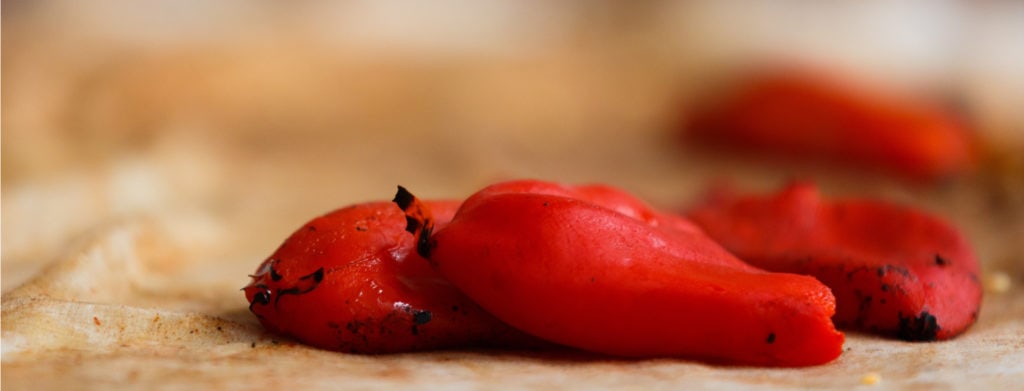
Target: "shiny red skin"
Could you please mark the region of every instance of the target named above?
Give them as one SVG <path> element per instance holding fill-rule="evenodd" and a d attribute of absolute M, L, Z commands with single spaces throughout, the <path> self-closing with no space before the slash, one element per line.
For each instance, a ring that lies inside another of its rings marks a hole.
<path fill-rule="evenodd" d="M 601 186 L 575 188 L 535 181 L 521 181 L 492 185 L 466 200 L 449 225 L 434 232 L 429 257 L 445 277 L 492 314 L 511 325 L 543 339 L 594 352 L 627 357 L 688 357 L 729 364 L 779 366 L 802 366 L 826 363 L 840 355 L 844 337 L 832 327 L 833 298 L 827 287 L 810 277 L 760 271 L 729 255 L 682 218 L 656 212 L 624 192 Z"/>
<path fill-rule="evenodd" d="M 833 319 L 838 327 L 862 330 L 912 341 L 944 340 L 960 334 L 976 321 L 982 297 L 982 290 L 977 278 L 979 266 L 967 240 L 948 223 L 938 218 L 912 208 L 870 199 L 823 201 L 814 185 L 794 184 L 777 194 L 762 196 L 738 196 L 722 190 L 689 212 L 688 216 L 703 228 L 707 234 L 743 260 L 767 270 L 812 275 L 830 287 L 836 298 L 836 313 Z"/>
<path fill-rule="evenodd" d="M 358 353 L 388 353 L 484 345 L 533 346 L 538 342 L 493 318 L 450 284 L 423 259 L 415 253 L 414 239 L 405 231 L 406 221 L 403 211 L 391 202 L 372 202 L 340 209 L 310 221 L 290 236 L 258 269 L 244 290 L 251 310 L 267 329 L 319 348 Z M 454 201 L 435 201 L 428 204 L 439 227 L 443 226 L 453 215 L 458 203 Z"/>
<path fill-rule="evenodd" d="M 687 135 L 696 140 L 785 158 L 837 162 L 857 167 L 887 172 L 919 182 L 937 181 L 969 172 L 975 167 L 977 143 L 971 132 L 958 117 L 934 104 L 842 82 L 837 78 L 809 72 L 791 71 L 769 71 L 744 78 L 712 103 L 689 114 L 685 126 Z"/>

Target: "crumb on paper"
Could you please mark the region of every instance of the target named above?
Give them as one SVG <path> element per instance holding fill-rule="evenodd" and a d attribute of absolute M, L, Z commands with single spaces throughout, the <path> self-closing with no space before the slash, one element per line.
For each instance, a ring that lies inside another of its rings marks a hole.
<path fill-rule="evenodd" d="M 997 271 L 988 275 L 985 281 L 985 289 L 992 293 L 1006 293 L 1010 288 L 1012 283 L 1009 275 L 1005 272 Z"/>
<path fill-rule="evenodd" d="M 874 372 L 870 372 L 866 374 L 861 378 L 861 383 L 865 385 L 875 385 L 881 381 L 881 377 L 878 373 Z"/>

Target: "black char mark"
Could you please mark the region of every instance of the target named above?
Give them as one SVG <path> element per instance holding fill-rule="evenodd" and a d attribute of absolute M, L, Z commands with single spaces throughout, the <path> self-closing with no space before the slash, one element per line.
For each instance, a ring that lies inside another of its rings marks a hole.
<path fill-rule="evenodd" d="M 905 316 L 901 313 L 898 314 L 899 318 L 898 338 L 908 341 L 932 341 L 936 340 L 938 331 L 941 330 L 936 317 L 927 311 L 922 311 L 917 317 Z"/>
<path fill-rule="evenodd" d="M 317 288 L 324 278 L 324 268 L 322 267 L 314 272 L 300 278 L 295 286 L 291 288 L 280 290 L 275 300 L 275 306 L 284 295 L 298 295 L 305 294 Z"/>
<path fill-rule="evenodd" d="M 255 304 L 265 305 L 269 304 L 271 295 L 271 291 L 265 284 L 260 284 L 255 287 L 260 290 L 254 294 L 252 301 L 249 306 L 249 310 L 262 319 L 262 316 L 254 312 L 253 308 Z"/>
<path fill-rule="evenodd" d="M 773 344 L 775 341 L 776 337 L 775 333 L 770 333 L 767 338 L 766 341 L 767 344 Z"/>
<path fill-rule="evenodd" d="M 283 278 L 281 275 L 277 273 L 273 266 L 277 261 L 278 260 L 272 260 L 269 268 L 270 274 L 272 281 L 279 281 Z"/>
<path fill-rule="evenodd" d="M 435 246 L 435 242 L 430 239 L 430 235 L 432 234 L 432 227 L 428 225 L 424 225 L 417 241 L 417 252 L 422 258 L 429 259 L 433 249 Z"/>
<path fill-rule="evenodd" d="M 415 204 L 415 196 L 402 186 L 398 186 L 396 194 L 392 201 L 401 209 L 406 213 L 406 231 L 417 236 L 417 242 L 416 249 L 418 254 L 424 258 L 429 258 L 435 244 L 429 239 L 432 233 L 433 225 L 429 218 L 426 218 L 422 221 L 411 215 L 409 209 Z"/>
<path fill-rule="evenodd" d="M 418 325 L 422 325 L 427 323 L 432 320 L 432 313 L 427 310 L 413 310 L 413 320 L 414 324 Z"/>
<path fill-rule="evenodd" d="M 910 277 L 911 275 L 910 271 L 903 267 L 895 265 L 884 265 L 884 266 L 877 268 L 877 273 L 878 277 L 884 277 L 889 271 L 895 272 L 905 277 Z"/>
<path fill-rule="evenodd" d="M 415 196 L 402 186 L 398 186 L 398 189 L 394 198 L 392 201 L 404 212 L 406 213 L 406 231 L 415 235 L 421 227 L 421 222 L 408 214 L 409 209 L 413 204 L 415 200 Z"/>
<path fill-rule="evenodd" d="M 415 218 L 411 216 L 406 216 L 406 230 L 411 233 L 415 235 L 418 230 L 420 230 L 421 226 L 420 221 Z"/>
<path fill-rule="evenodd" d="M 945 266 L 949 264 L 949 261 L 939 255 L 940 254 L 935 254 L 934 261 L 934 263 L 938 266 Z"/>
<path fill-rule="evenodd" d="M 863 328 L 864 318 L 869 316 L 869 309 L 872 305 L 873 297 L 869 295 L 867 296 L 862 296 L 862 294 L 859 290 L 855 292 L 859 298 L 860 296 L 860 301 L 858 309 L 858 314 L 855 323 L 858 328 Z"/>
<path fill-rule="evenodd" d="M 395 196 L 392 201 L 398 205 L 400 209 L 405 210 L 409 208 L 412 204 L 415 198 L 407 189 L 399 185 Z"/>
<path fill-rule="evenodd" d="M 424 310 L 412 309 L 408 306 L 403 308 L 406 313 L 411 313 L 413 323 L 411 327 L 411 335 L 419 335 L 418 327 L 427 323 L 432 320 L 432 313 L 428 310 Z"/>

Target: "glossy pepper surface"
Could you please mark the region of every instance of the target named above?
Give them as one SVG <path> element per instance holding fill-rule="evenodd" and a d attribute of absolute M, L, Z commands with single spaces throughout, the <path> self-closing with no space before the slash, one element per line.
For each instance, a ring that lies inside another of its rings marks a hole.
<path fill-rule="evenodd" d="M 268 258 L 261 264 L 244 290 L 251 310 L 267 329 L 320 348 L 359 353 L 386 353 L 483 345 L 536 346 L 536 340 L 508 327 L 485 312 L 460 292 L 416 254 L 413 238 L 405 232 L 407 222 L 403 212 L 391 202 L 381 201 L 350 206 L 313 219 L 296 231 Z M 438 226 L 443 226 L 453 215 L 458 203 L 454 201 L 427 202 Z"/>
<path fill-rule="evenodd" d="M 442 274 L 485 309 L 512 326 L 543 339 L 594 352 L 631 357 L 679 356 L 733 364 L 780 366 L 802 366 L 828 363 L 840 354 L 844 338 L 831 324 L 835 304 L 829 289 L 811 277 L 762 271 L 743 263 L 715 244 L 685 219 L 657 212 L 622 191 L 602 186 L 571 187 L 536 181 L 518 181 L 492 185 L 467 199 L 449 225 L 436 230 L 421 249 Z M 427 226 L 419 234 L 431 232 Z"/>
<path fill-rule="evenodd" d="M 838 327 L 858 329 L 912 341 L 926 341 L 947 339 L 962 333 L 977 319 L 982 293 L 978 278 L 978 263 L 966 239 L 946 221 L 909 207 L 869 199 L 823 200 L 814 186 L 809 184 L 795 184 L 774 195 L 739 196 L 729 191 L 719 191 L 688 213 L 689 217 L 703 228 L 707 234 L 745 261 L 767 270 L 812 275 L 830 287 L 836 298 L 835 322 Z"/>

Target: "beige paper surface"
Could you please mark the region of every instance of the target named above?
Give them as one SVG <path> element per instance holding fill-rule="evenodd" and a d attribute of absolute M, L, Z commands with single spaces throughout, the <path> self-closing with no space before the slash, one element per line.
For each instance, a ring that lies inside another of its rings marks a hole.
<path fill-rule="evenodd" d="M 350 3 L 336 5 L 144 7 L 114 2 L 4 3 L 2 238 L 2 386 L 6 389 L 474 389 L 675 389 L 824 388 L 1012 389 L 1024 386 L 1024 188 L 1019 157 L 1024 155 L 1020 107 L 1011 107 L 1017 73 L 990 72 L 983 62 L 954 83 L 967 93 L 984 125 L 977 130 L 1003 154 L 980 175 L 942 186 L 918 186 L 875 175 L 808 164 L 771 162 L 680 147 L 671 127 L 699 83 L 718 76 L 715 67 L 743 51 L 736 28 L 757 28 L 756 14 L 736 20 L 730 7 L 698 2 L 685 6 L 576 8 L 551 5 L 538 10 L 493 4 L 464 13 L 416 11 L 445 23 L 412 26 L 437 28 L 445 34 L 439 38 L 388 18 L 404 8 Z M 662 208 L 679 209 L 697 197 L 708 182 L 726 178 L 751 191 L 771 191 L 795 177 L 816 180 L 828 195 L 869 195 L 911 204 L 948 218 L 968 235 L 983 264 L 985 279 L 1002 275 L 1011 283 L 1007 291 L 987 293 L 978 323 L 962 337 L 942 343 L 908 343 L 849 333 L 842 357 L 828 365 L 798 369 L 720 367 L 680 359 L 620 360 L 568 352 L 449 351 L 381 356 L 350 355 L 312 349 L 263 332 L 239 291 L 258 264 L 307 219 L 352 203 L 390 198 L 399 183 L 423 198 L 460 198 L 495 180 L 532 177 L 572 183 L 603 182 L 624 188 Z M 910 75 L 932 78 L 942 62 L 895 44 L 884 51 L 848 54 L 849 45 L 806 41 L 804 49 L 831 48 L 880 70 L 899 63 L 894 81 Z M 920 30 L 923 44 L 942 45 L 937 25 Z M 764 44 L 771 47 L 808 34 L 781 35 Z M 837 24 L 851 15 L 841 6 L 833 11 Z M 876 10 L 918 15 L 916 8 Z M 863 384 L 871 373 L 879 380 L 872 386 Z M 844 43 L 860 34 L 848 28 Z"/>

